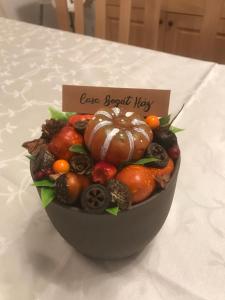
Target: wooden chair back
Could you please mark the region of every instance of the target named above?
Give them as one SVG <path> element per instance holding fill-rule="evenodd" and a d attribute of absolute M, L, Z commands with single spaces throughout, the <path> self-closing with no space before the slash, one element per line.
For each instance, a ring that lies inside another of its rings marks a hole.
<path fill-rule="evenodd" d="M 145 4 L 144 25 L 144 29 L 145 47 L 149 48 L 156 49 L 157 45 L 159 26 L 160 13 L 161 5 L 162 0 L 144 0 Z M 118 42 L 125 43 L 129 43 L 130 25 L 131 16 L 132 0 L 120 0 L 119 32 L 118 37 Z M 106 39 L 106 0 L 95 0 L 95 36 L 101 38 Z M 68 13 L 67 2 L 66 0 L 55 0 L 56 8 L 56 13 L 59 26 L 60 29 L 68 31 L 70 30 L 70 22 Z M 76 33 L 84 34 L 84 4 L 83 0 L 74 0 L 74 12 L 75 10 L 74 19 L 74 29 Z"/>
<path fill-rule="evenodd" d="M 215 0 L 206 0 L 205 11 L 203 19 L 203 21 L 200 34 L 200 53 L 199 57 L 205 59 L 207 59 L 212 60 L 215 44 L 215 40 L 221 15 L 223 10 L 223 7 L 225 3 L 225 0 L 217 0 L 215 4 Z"/>
<path fill-rule="evenodd" d="M 1 3 L 0 1 L 0 17 L 5 17 L 5 13 Z"/>

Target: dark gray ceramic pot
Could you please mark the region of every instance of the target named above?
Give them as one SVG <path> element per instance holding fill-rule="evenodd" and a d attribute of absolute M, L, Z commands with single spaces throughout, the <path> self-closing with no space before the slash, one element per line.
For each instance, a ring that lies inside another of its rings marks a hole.
<path fill-rule="evenodd" d="M 180 163 L 178 159 L 174 171 L 170 181 L 165 190 L 155 194 L 144 202 L 134 206 L 127 211 L 121 212 L 116 216 L 108 214 L 96 215 L 86 213 L 75 207 L 71 207 L 65 206 L 53 201 L 46 209 L 46 211 L 52 223 L 65 240 L 83 254 L 92 258 L 105 259 L 118 259 L 130 256 L 139 252 L 152 240 L 159 231 L 165 221 L 170 209 L 174 194 Z"/>

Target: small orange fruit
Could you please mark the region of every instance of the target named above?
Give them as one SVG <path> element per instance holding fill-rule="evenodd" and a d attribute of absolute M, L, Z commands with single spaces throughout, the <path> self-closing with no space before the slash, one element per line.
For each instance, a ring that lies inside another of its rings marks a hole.
<path fill-rule="evenodd" d="M 133 204 L 143 201 L 151 195 L 154 190 L 156 186 L 156 184 L 155 180 L 151 174 L 150 173 L 147 167 L 136 165 L 129 165 L 121 170 L 117 175 L 116 178 L 118 180 L 124 184 L 127 185 L 131 193 L 131 200 Z"/>
<path fill-rule="evenodd" d="M 69 164 L 66 160 L 60 159 L 61 160 L 56 160 L 53 165 L 53 169 L 56 173 L 65 174 L 63 173 L 68 173 L 70 169 L 70 165 Z"/>
<path fill-rule="evenodd" d="M 153 115 L 151 115 L 146 118 L 146 122 L 150 127 L 151 129 L 155 129 L 159 127 L 160 126 L 160 122 L 158 117 Z"/>

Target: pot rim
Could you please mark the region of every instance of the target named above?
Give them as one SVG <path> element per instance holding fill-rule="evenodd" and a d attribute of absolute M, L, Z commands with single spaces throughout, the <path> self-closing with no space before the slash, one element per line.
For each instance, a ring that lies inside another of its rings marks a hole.
<path fill-rule="evenodd" d="M 180 156 L 175 163 L 175 167 L 169 182 L 165 188 L 165 189 L 159 191 L 155 193 L 151 196 L 145 200 L 141 202 L 134 205 L 132 205 L 126 210 L 121 211 L 120 210 L 119 215 L 129 213 L 129 212 L 149 203 L 159 196 L 160 194 L 165 193 L 166 193 L 168 188 L 172 182 L 175 175 L 178 172 L 180 164 L 181 158 Z M 100 216 L 98 217 L 105 216 L 112 216 L 112 215 L 106 212 L 101 214 L 91 214 L 77 207 L 73 206 L 66 205 L 53 200 L 51 203 L 51 204 L 56 205 L 62 208 L 76 212 L 86 214 L 90 216 Z M 38 190 L 42 188 L 36 187 Z"/>

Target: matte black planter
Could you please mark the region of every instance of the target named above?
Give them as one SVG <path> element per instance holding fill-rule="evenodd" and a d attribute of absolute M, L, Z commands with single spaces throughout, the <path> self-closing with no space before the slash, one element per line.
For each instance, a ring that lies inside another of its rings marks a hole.
<path fill-rule="evenodd" d="M 141 251 L 155 236 L 159 231 L 165 221 L 170 209 L 173 198 L 176 185 L 177 177 L 180 165 L 180 158 L 176 164 L 172 177 L 166 189 L 154 195 L 145 201 L 132 207 L 127 211 L 120 212 L 117 217 L 109 214 L 96 215 L 86 213 L 75 207 L 69 207 L 53 201 L 46 209 L 46 211 L 52 223 L 63 238 L 84 255 L 94 258 L 103 259 L 117 259 L 127 257 Z"/>

